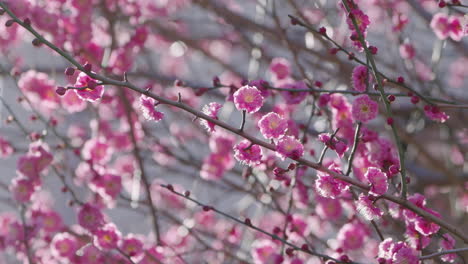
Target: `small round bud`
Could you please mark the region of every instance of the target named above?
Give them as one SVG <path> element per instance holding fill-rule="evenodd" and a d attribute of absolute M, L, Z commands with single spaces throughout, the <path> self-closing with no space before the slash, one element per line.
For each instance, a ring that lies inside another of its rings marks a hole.
<path fill-rule="evenodd" d="M 24 19 L 23 24 L 24 22 L 25 26 L 28 26 L 28 28 L 31 24 L 31 20 L 29 18 L 25 18 L 27 19 Z"/>
<path fill-rule="evenodd" d="M 349 257 L 346 255 L 342 255 L 340 258 L 341 261 L 346 262 L 346 263 L 350 261 Z"/>
<path fill-rule="evenodd" d="M 294 253 L 294 249 L 292 248 L 287 248 L 286 251 L 285 251 L 288 256 L 292 257 Z"/>
<path fill-rule="evenodd" d="M 316 81 L 315 80 L 314 85 L 320 88 L 323 86 L 322 82 L 318 81 Z"/>
<path fill-rule="evenodd" d="M 97 87 L 97 83 L 95 81 L 91 80 L 90 79 L 87 83 L 87 86 L 88 88 L 93 90 L 94 89 Z"/>
<path fill-rule="evenodd" d="M 376 55 L 378 51 L 378 48 L 374 46 L 369 46 L 369 51 L 374 55 Z"/>
<path fill-rule="evenodd" d="M 387 124 L 391 126 L 392 124 L 393 126 L 394 121 L 392 117 L 388 117 L 387 120 Z"/>
<path fill-rule="evenodd" d="M 58 122 L 55 118 L 51 118 L 50 122 L 51 126 L 57 126 Z"/>
<path fill-rule="evenodd" d="M 208 211 L 212 210 L 212 207 L 210 206 L 203 206 L 203 211 Z"/>
<path fill-rule="evenodd" d="M 42 43 L 39 39 L 35 38 L 34 40 L 33 38 L 32 44 L 33 46 L 38 47 L 42 45 Z"/>
<path fill-rule="evenodd" d="M 415 104 L 419 103 L 420 100 L 418 96 L 412 96 L 411 99 L 411 103 Z"/>
<path fill-rule="evenodd" d="M 248 226 L 252 226 L 252 224 L 250 218 L 246 218 L 244 221 L 244 223 Z"/>
<path fill-rule="evenodd" d="M 213 82 L 213 86 L 216 87 L 220 86 L 221 85 L 219 77 L 215 76 L 212 81 Z"/>
<path fill-rule="evenodd" d="M 300 23 L 299 22 L 296 18 L 292 17 L 290 17 L 290 22 L 292 25 L 296 25 Z"/>
<path fill-rule="evenodd" d="M 338 53 L 339 49 L 337 48 L 331 48 L 329 52 L 330 54 L 335 55 Z"/>
<path fill-rule="evenodd" d="M 325 27 L 320 27 L 319 29 L 319 33 L 326 36 L 326 33 L 327 31 Z"/>
<path fill-rule="evenodd" d="M 87 64 L 86 62 L 83 66 L 85 72 L 90 72 L 92 69 L 92 64 L 91 64 L 87 62 Z"/>
<path fill-rule="evenodd" d="M 387 98 L 390 103 L 395 101 L 396 97 L 393 95 L 389 95 Z"/>
<path fill-rule="evenodd" d="M 444 8 L 446 6 L 446 2 L 442 0 L 441 1 L 440 0 L 438 4 L 439 8 Z"/>
<path fill-rule="evenodd" d="M 68 76 L 72 76 L 75 72 L 75 69 L 71 67 L 68 67 L 66 68 L 64 73 Z"/>
<path fill-rule="evenodd" d="M 296 168 L 296 164 L 295 163 L 291 163 L 290 165 L 289 163 L 288 170 L 290 171 L 295 169 Z"/>
<path fill-rule="evenodd" d="M 174 84 L 176 86 L 180 87 L 184 85 L 184 82 L 180 80 L 176 80 Z"/>
<path fill-rule="evenodd" d="M 348 58 L 349 60 L 353 60 L 355 58 L 355 54 L 351 52 L 350 54 L 349 52 Z"/>
<path fill-rule="evenodd" d="M 67 91 L 68 90 L 64 87 L 60 87 L 62 86 L 58 87 L 56 90 L 56 93 L 60 96 L 66 95 L 65 94 Z"/>
<path fill-rule="evenodd" d="M 9 19 L 11 20 L 7 20 L 5 23 L 6 28 L 7 27 L 11 27 L 15 22 L 13 19 Z"/>
<path fill-rule="evenodd" d="M 174 187 L 170 184 L 169 183 L 166 187 L 169 191 L 174 192 Z"/>
<path fill-rule="evenodd" d="M 397 78 L 397 82 L 401 84 L 403 84 L 405 81 L 404 77 L 400 76 Z"/>

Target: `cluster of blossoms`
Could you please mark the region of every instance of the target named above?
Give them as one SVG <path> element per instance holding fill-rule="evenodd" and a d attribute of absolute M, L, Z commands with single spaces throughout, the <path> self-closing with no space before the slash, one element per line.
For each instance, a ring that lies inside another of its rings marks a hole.
<path fill-rule="evenodd" d="M 367 67 L 362 65 L 361 65 L 354 68 L 352 74 L 352 82 L 353 88 L 357 91 L 362 92 L 366 91 L 367 88 L 372 81 L 371 76 Z"/>
<path fill-rule="evenodd" d="M 344 154 L 348 149 L 348 145 L 344 142 L 338 139 L 331 134 L 329 133 L 323 133 L 318 136 L 318 139 L 322 142 L 328 147 L 336 152 L 340 158 L 342 158 Z"/>
<path fill-rule="evenodd" d="M 30 144 L 28 153 L 20 157 L 17 162 L 17 177 L 13 179 L 9 189 L 11 191 L 15 200 L 22 203 L 30 201 L 31 197 L 36 190 L 40 189 L 41 184 L 40 173 L 45 172 L 53 160 L 53 155 L 47 150 L 48 146 L 44 143 L 40 141 L 35 142 Z"/>
<path fill-rule="evenodd" d="M 400 56 L 411 80 L 416 79 L 424 86 L 429 81 L 444 81 L 435 67 L 429 67 L 416 54 L 417 41 L 404 38 L 405 26 L 414 22 L 408 7 L 400 1 L 388 3 L 345 0 L 336 6 L 348 15 L 342 24 L 351 31 L 350 43 L 338 28 L 330 28 L 325 10 L 314 8 L 293 8 L 311 24 L 328 23 L 318 30 L 322 38 L 318 41 L 310 31 L 300 43 L 287 34 L 272 34 L 270 25 L 254 24 L 263 19 L 250 20 L 247 11 L 240 21 L 251 26 L 237 32 L 238 24 L 224 31 L 245 9 L 242 1 L 227 0 L 193 4 L 198 12 L 206 12 L 223 34 L 195 40 L 193 26 L 186 16 L 192 14 L 191 0 L 149 1 L 52 0 L 48 1 L 6 0 L 9 9 L 20 18 L 16 22 L 0 9 L 0 48 L 5 54 L 30 27 L 36 29 L 56 47 L 70 53 L 77 61 L 60 76 L 26 68 L 20 58 L 13 63 L 11 75 L 18 78 L 21 106 L 32 113 L 29 119 L 6 117 L 7 124 L 18 124 L 32 142 L 27 150 L 19 143 L 0 134 L 0 158 L 16 161 L 16 170 L 8 188 L 14 206 L 20 208 L 20 216 L 0 212 L 0 252 L 14 252 L 23 263 L 136 263 L 140 264 L 205 262 L 280 263 L 290 264 L 351 262 L 420 263 L 423 252 L 457 249 L 457 239 L 441 229 L 443 218 L 468 211 L 467 185 L 450 186 L 460 198 L 451 207 L 439 200 L 431 208 L 428 204 L 447 192 L 418 179 L 418 157 L 406 157 L 412 163 L 406 176 L 400 162 L 406 153 L 413 153 L 412 142 L 428 161 L 435 159 L 417 137 L 420 130 L 433 128 L 404 115 L 392 114 L 386 124 L 393 124 L 393 118 L 406 125 L 404 133 L 405 145 L 391 141 L 378 125 L 379 105 L 384 106 L 382 100 L 395 101 L 395 94 L 388 89 L 414 89 L 402 77 L 384 82 L 387 98 L 381 98 L 369 88 L 385 74 L 369 64 L 354 66 L 346 61 L 368 61 L 347 50 L 351 45 L 363 52 L 371 20 L 378 33 L 390 18 L 391 32 L 398 37 Z M 422 89 L 407 96 L 414 106 L 421 100 L 427 103 L 423 110 L 428 119 L 446 124 L 450 130 L 450 158 L 440 163 L 441 171 L 458 173 L 463 165 L 468 132 L 451 130 L 449 117 L 432 97 L 436 93 Z M 461 16 L 436 13 L 429 25 L 439 39 L 460 42 L 467 32 Z M 212 81 L 212 88 L 193 88 L 188 83 L 205 82 L 197 76 L 201 56 L 227 68 Z M 258 76 L 265 69 L 267 79 L 244 80 L 231 63 L 243 59 L 236 55 L 249 39 L 253 37 L 248 76 Z M 451 67 L 450 83 L 454 87 L 462 87 L 467 75 L 463 70 L 467 58 L 460 58 Z M 76 217 L 71 219 L 60 204 L 54 210 L 53 197 L 60 203 L 62 196 L 67 197 Z M 272 55 L 284 45 L 292 52 L 294 59 Z M 401 180 L 410 185 L 410 176 L 424 192 L 414 194 L 411 186 L 405 191 Z M 62 186 L 60 195 L 54 187 L 48 192 L 47 185 L 55 175 Z M 445 262 L 456 262 L 457 254 L 446 254 L 440 257 Z M 272 38 L 278 47 L 272 50 L 261 42 Z M 29 132 L 30 125 L 41 123 L 42 132 Z M 31 42 L 37 47 L 48 45 L 41 37 Z M 327 53 L 322 50 L 331 38 L 335 46 Z M 140 94 L 125 87 L 141 87 L 150 87 Z M 292 25 L 310 26 L 292 16 Z M 324 148 L 317 161 L 314 148 L 318 146 Z M 251 32 L 250 28 L 263 29 L 269 34 Z M 369 53 L 376 55 L 377 47 L 368 46 Z M 282 23 L 281 16 L 266 20 Z M 69 85 L 57 88 L 58 79 Z M 112 86 L 107 83 L 118 83 L 123 77 L 123 85 Z M 191 122 L 189 112 L 201 125 Z M 462 232 L 449 230 L 463 239 Z M 158 58 L 157 66 L 152 63 L 153 55 Z M 381 56 L 375 61 L 379 64 L 387 56 Z M 339 56 L 343 51 L 349 56 L 344 59 Z M 241 123 L 240 130 L 230 123 Z M 463 115 L 449 113 L 461 120 Z M 341 65 L 333 72 L 336 61 Z M 341 89 L 343 84 L 354 90 Z M 255 218 L 249 218 L 256 207 Z M 164 104 L 164 113 L 157 110 Z M 404 153 L 396 153 L 400 146 Z"/>
<path fill-rule="evenodd" d="M 446 39 L 450 37 L 453 41 L 460 41 L 464 37 L 466 33 L 466 29 L 463 28 L 462 22 L 463 18 L 454 15 L 450 16 L 443 13 L 438 13 L 433 16 L 430 25 L 437 37 L 442 40 Z"/>
<path fill-rule="evenodd" d="M 359 51 L 363 51 L 364 49 L 362 46 L 361 42 L 359 39 L 361 35 L 363 39 L 366 39 L 367 34 L 367 30 L 370 24 L 370 20 L 368 16 L 360 9 L 354 4 L 349 7 L 350 10 L 346 19 L 349 28 L 352 32 L 350 38 L 354 45 Z M 355 28 L 355 23 L 358 29 Z"/>

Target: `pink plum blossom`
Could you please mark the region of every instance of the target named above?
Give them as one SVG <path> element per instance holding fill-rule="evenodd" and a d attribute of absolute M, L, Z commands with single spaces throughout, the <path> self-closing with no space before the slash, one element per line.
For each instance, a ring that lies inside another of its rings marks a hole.
<path fill-rule="evenodd" d="M 276 147 L 276 152 L 282 159 L 289 158 L 293 159 L 297 159 L 303 156 L 304 152 L 304 147 L 300 141 L 295 138 L 291 136 L 284 136 L 279 139 L 277 144 Z"/>
<path fill-rule="evenodd" d="M 92 102 L 96 101 L 102 97 L 104 92 L 104 88 L 103 85 L 98 85 L 98 81 L 95 80 L 90 77 L 89 77 L 86 73 L 82 72 L 78 75 L 75 85 L 74 83 L 74 87 L 81 88 L 83 89 L 75 89 L 76 94 L 82 99 L 85 100 Z M 82 87 L 86 87 L 87 88 L 82 88 Z"/>
<path fill-rule="evenodd" d="M 202 112 L 212 118 L 218 120 L 218 113 L 222 106 L 221 104 L 215 102 L 211 102 L 203 107 Z M 208 131 L 209 132 L 214 132 L 215 130 L 215 124 L 204 119 L 203 118 L 200 122 Z"/>
<path fill-rule="evenodd" d="M 67 259 L 71 260 L 76 253 L 78 249 L 78 242 L 75 237 L 68 233 L 57 233 L 52 240 L 50 247 L 51 247 L 52 254 L 56 257 L 62 259 Z"/>
<path fill-rule="evenodd" d="M 78 214 L 78 223 L 83 227 L 88 230 L 92 232 L 96 231 L 100 228 L 105 224 L 104 216 L 100 210 L 100 209 L 95 206 L 88 203 L 86 203 L 79 209 Z"/>
<path fill-rule="evenodd" d="M 369 193 L 375 195 L 382 195 L 386 193 L 388 189 L 387 175 L 378 168 L 373 167 L 369 167 L 365 175 L 366 179 L 368 180 L 371 185 L 371 189 L 370 189 Z"/>
<path fill-rule="evenodd" d="M 270 112 L 262 117 L 259 121 L 258 124 L 260 131 L 265 138 L 270 139 L 274 138 L 276 139 L 283 135 L 286 131 L 288 127 L 288 122 L 279 115 L 273 112 Z"/>
<path fill-rule="evenodd" d="M 260 146 L 253 144 L 247 140 L 243 140 L 235 146 L 234 147 L 234 152 L 235 152 L 234 156 L 237 160 L 250 166 L 254 166 L 260 163 L 262 158 L 262 150 Z"/>
<path fill-rule="evenodd" d="M 291 68 L 290 64 L 288 60 L 284 58 L 274 58 L 271 63 L 269 68 L 270 72 L 274 74 L 276 80 L 280 80 L 284 79 L 289 76 L 291 72 Z"/>
<path fill-rule="evenodd" d="M 355 99 L 352 105 L 352 114 L 354 119 L 358 121 L 366 123 L 367 122 L 377 117 L 378 111 L 378 103 L 374 101 L 367 95 L 363 95 Z"/>
<path fill-rule="evenodd" d="M 248 86 L 244 86 L 237 90 L 234 94 L 234 103 L 237 109 L 240 110 L 244 110 L 248 113 L 254 113 L 256 112 L 262 107 L 264 99 L 260 92 L 256 87 Z"/>
<path fill-rule="evenodd" d="M 153 120 L 157 122 L 161 120 L 164 116 L 164 114 L 163 113 L 156 110 L 155 99 L 152 98 L 141 94 L 140 99 L 140 108 L 142 112 L 144 117 L 148 120 Z"/>
<path fill-rule="evenodd" d="M 361 92 L 364 92 L 369 84 L 370 84 L 372 80 L 368 70 L 366 66 L 361 65 L 354 68 L 352 74 L 352 83 L 354 90 Z"/>
<path fill-rule="evenodd" d="M 102 250 L 111 250 L 117 247 L 118 244 L 121 238 L 121 233 L 113 223 L 107 223 L 106 225 L 94 232 L 93 239 L 93 244 L 98 248 Z"/>
<path fill-rule="evenodd" d="M 366 220 L 375 220 L 381 217 L 383 214 L 382 210 L 375 206 L 368 196 L 361 194 L 358 199 L 356 203 L 357 207 L 357 209 Z"/>

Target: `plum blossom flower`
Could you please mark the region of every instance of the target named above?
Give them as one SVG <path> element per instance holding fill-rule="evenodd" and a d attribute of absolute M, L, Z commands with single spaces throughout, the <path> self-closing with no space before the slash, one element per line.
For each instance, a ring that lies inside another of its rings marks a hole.
<path fill-rule="evenodd" d="M 272 112 L 271 112 L 267 114 L 266 114 L 259 120 L 258 125 L 260 129 L 260 131 L 265 138 L 270 139 L 274 138 L 276 139 L 285 134 L 286 131 L 288 127 L 288 124 L 286 120 L 276 113 Z"/>
<path fill-rule="evenodd" d="M 217 180 L 221 179 L 225 171 L 231 168 L 234 164 L 233 160 L 232 155 L 226 155 L 226 153 L 211 153 L 204 161 L 201 168 L 200 175 L 203 179 L 210 180 Z"/>
<path fill-rule="evenodd" d="M 104 216 L 100 210 L 100 209 L 95 206 L 88 203 L 86 203 L 79 209 L 78 214 L 78 221 L 79 225 L 92 232 L 96 231 L 100 228 L 105 224 Z"/>
<path fill-rule="evenodd" d="M 347 183 L 335 178 L 329 174 L 324 172 L 320 172 L 316 174 L 318 177 L 315 182 L 315 186 L 317 193 L 321 196 L 334 199 L 346 192 L 349 187 Z M 332 164 L 327 168 L 338 173 L 342 173 L 340 169 L 334 164 Z"/>
<path fill-rule="evenodd" d="M 143 249 L 143 244 L 141 240 L 137 238 L 132 234 L 128 234 L 125 238 L 121 240 L 120 247 L 122 250 L 124 252 L 134 260 L 135 259 L 136 260 L 142 257 L 144 252 Z"/>
<path fill-rule="evenodd" d="M 416 231 L 425 236 L 429 236 L 434 234 L 438 232 L 440 228 L 440 226 L 430 221 L 429 221 L 422 217 L 418 216 L 414 221 L 414 227 Z M 438 217 L 440 217 L 440 215 L 434 211 L 427 209 L 425 210 L 428 211 L 434 215 Z"/>
<path fill-rule="evenodd" d="M 111 147 L 101 138 L 92 138 L 85 143 L 82 149 L 82 154 L 84 159 L 86 160 L 90 160 L 94 163 L 103 164 L 110 160 L 112 154 L 111 149 Z"/>
<path fill-rule="evenodd" d="M 369 221 L 377 219 L 383 215 L 383 211 L 379 208 L 374 205 L 372 201 L 368 196 L 361 194 L 360 195 L 357 202 L 356 201 L 357 209 L 365 219 Z"/>
<path fill-rule="evenodd" d="M 388 189 L 387 175 L 378 168 L 374 167 L 369 167 L 365 175 L 366 179 L 368 180 L 371 185 L 371 187 L 369 193 L 377 196 L 385 194 Z"/>
<path fill-rule="evenodd" d="M 396 263 L 415 264 L 419 264 L 419 258 L 417 254 L 416 250 L 410 247 L 404 242 L 393 242 L 392 238 L 387 238 L 379 244 L 379 248 L 378 257 L 383 259 L 387 261 L 387 263 Z"/>
<path fill-rule="evenodd" d="M 274 74 L 276 80 L 281 80 L 287 78 L 291 73 L 291 68 L 290 64 L 288 60 L 284 58 L 274 58 L 271 63 L 269 68 L 270 72 Z"/>
<path fill-rule="evenodd" d="M 440 246 L 443 251 L 454 249 L 456 242 L 455 240 L 450 234 L 446 233 L 447 234 L 443 234 L 441 239 L 440 240 Z M 442 261 L 451 263 L 455 261 L 456 256 L 457 255 L 453 253 L 451 254 L 446 254 L 440 257 Z"/>
<path fill-rule="evenodd" d="M 278 252 L 278 247 L 273 241 L 265 239 L 261 240 L 257 240 L 252 243 L 251 250 L 251 252 L 254 262 L 252 263 L 257 264 L 276 263 L 280 263 L 283 261 L 277 261 L 281 259 L 281 255 Z"/>
<path fill-rule="evenodd" d="M 424 108 L 424 112 L 427 117 L 432 120 L 438 122 L 443 123 L 449 119 L 449 117 L 446 113 L 441 111 L 437 106 L 426 105 Z"/>
<path fill-rule="evenodd" d="M 17 172 L 26 177 L 33 179 L 38 179 L 41 172 L 45 170 L 53 161 L 53 156 L 48 151 L 48 146 L 42 142 L 38 141 L 30 144 L 28 153 L 20 157 L 17 162 Z"/>
<path fill-rule="evenodd" d="M 77 250 L 78 250 L 78 244 L 77 240 L 73 236 L 68 233 L 63 232 L 65 233 L 57 233 L 52 240 L 51 244 L 50 244 L 52 255 L 60 259 L 70 259 L 75 255 Z"/>
<path fill-rule="evenodd" d="M 90 245 L 83 248 L 83 254 L 80 258 L 80 261 L 81 259 L 82 263 L 93 264 L 100 264 L 105 262 L 104 257 L 104 256 L 99 249 L 92 245 Z"/>
<path fill-rule="evenodd" d="M 329 133 L 323 133 L 318 136 L 319 140 L 325 144 L 328 147 L 336 152 L 340 158 L 342 158 L 344 154 L 348 149 L 348 148 L 347 144 L 340 140 L 335 137 L 332 138 L 332 135 Z"/>
<path fill-rule="evenodd" d="M 218 120 L 218 113 L 222 106 L 221 104 L 215 102 L 211 102 L 203 107 L 202 112 L 212 118 Z M 204 119 L 201 119 L 200 123 L 209 131 L 207 132 L 214 132 L 215 130 L 215 124 Z"/>
<path fill-rule="evenodd" d="M 399 48 L 399 50 L 400 54 L 403 59 L 413 59 L 415 55 L 415 49 L 413 45 L 406 43 L 407 44 L 402 44 Z"/>
<path fill-rule="evenodd" d="M 5 158 L 11 155 L 12 154 L 14 150 L 10 143 L 6 140 L 0 136 L 0 158 Z"/>
<path fill-rule="evenodd" d="M 370 23 L 369 17 L 365 14 L 364 14 L 362 10 L 356 8 L 351 10 L 350 14 L 351 15 L 347 17 L 347 23 L 350 30 L 354 32 L 356 31 L 352 20 L 351 17 L 353 17 L 356 22 L 357 25 L 359 30 L 362 34 L 365 34 Z"/>
<path fill-rule="evenodd" d="M 59 106 L 60 100 L 59 96 L 55 92 L 56 85 L 53 80 L 49 79 L 48 75 L 44 73 L 40 73 L 33 70 L 30 70 L 21 75 L 20 79 L 18 81 L 18 86 L 24 93 L 29 100 L 36 105 L 37 105 L 42 112 L 49 113 L 55 109 Z"/>
<path fill-rule="evenodd" d="M 371 82 L 371 75 L 370 75 L 367 67 L 362 65 L 361 65 L 354 68 L 352 74 L 352 84 L 355 90 L 360 92 L 364 92 L 367 88 L 367 84 Z"/>
<path fill-rule="evenodd" d="M 361 122 L 365 123 L 377 117 L 378 111 L 378 103 L 374 101 L 367 95 L 363 95 L 357 98 L 356 98 L 352 105 L 352 114 L 354 119 Z"/>
<path fill-rule="evenodd" d="M 446 39 L 449 37 L 455 41 L 459 41 L 463 38 L 464 34 L 462 25 L 460 17 L 454 16 L 449 16 L 443 13 L 438 13 L 433 16 L 430 25 L 436 35 L 440 39 Z"/>
<path fill-rule="evenodd" d="M 59 214 L 55 211 L 47 209 L 43 210 L 38 210 L 33 212 L 32 216 L 36 225 L 41 227 L 45 232 L 50 233 L 54 233 L 58 231 L 63 227 L 63 223 L 62 219 Z"/>
<path fill-rule="evenodd" d="M 364 244 L 364 241 L 367 236 L 367 231 L 362 223 L 357 222 L 355 223 L 348 223 L 344 225 L 338 232 L 337 237 L 338 242 L 341 248 L 346 251 L 356 250 L 362 248 Z"/>
<path fill-rule="evenodd" d="M 288 89 L 288 91 L 282 91 L 281 94 L 287 104 L 298 104 L 304 100 L 306 98 L 307 92 L 301 91 L 294 91 L 297 90 L 304 90 L 308 89 L 307 85 L 303 81 L 300 81 L 290 84 L 283 85 L 282 88 Z"/>
<path fill-rule="evenodd" d="M 12 193 L 13 199 L 21 203 L 25 203 L 29 201 L 36 188 L 34 183 L 32 179 L 26 178 L 21 178 L 17 177 L 13 179 L 9 188 L 10 192 Z"/>
<path fill-rule="evenodd" d="M 121 233 L 113 223 L 108 223 L 103 227 L 94 232 L 93 241 L 94 245 L 98 248 L 102 250 L 111 250 L 117 247 L 118 244 L 121 238 Z"/>
<path fill-rule="evenodd" d="M 82 87 L 86 87 L 88 88 L 80 89 L 74 89 L 76 93 L 81 99 L 93 102 L 99 99 L 103 96 L 104 90 L 104 89 L 103 85 L 98 85 L 98 82 L 90 77 L 86 74 L 86 73 L 82 72 L 78 75 L 76 82 L 74 86 L 78 88 Z"/>
<path fill-rule="evenodd" d="M 243 140 L 235 146 L 234 145 L 234 149 L 235 153 L 234 156 L 237 160 L 242 162 L 250 166 L 254 166 L 260 163 L 262 158 L 262 150 L 260 146 L 252 144 L 251 142 L 247 140 Z"/>
<path fill-rule="evenodd" d="M 94 188 L 95 188 L 97 193 L 98 193 L 104 198 L 107 200 L 111 200 L 115 199 L 120 192 L 122 188 L 122 180 L 120 176 L 115 175 L 107 173 L 97 177 L 93 180 Z"/>
<path fill-rule="evenodd" d="M 316 210 L 317 215 L 324 219 L 329 220 L 337 220 L 342 214 L 343 209 L 342 207 L 339 199 L 336 199 L 328 198 L 320 196 L 316 196 L 316 200 L 317 202 L 315 210 Z"/>
<path fill-rule="evenodd" d="M 152 98 L 141 94 L 140 99 L 140 108 L 142 111 L 144 117 L 148 120 L 153 120 L 157 122 L 161 120 L 164 116 L 165 115 L 161 112 L 157 111 L 155 108 L 155 99 Z"/>
<path fill-rule="evenodd" d="M 301 142 L 292 136 L 282 136 L 278 141 L 276 148 L 276 153 L 283 159 L 287 158 L 288 157 L 292 159 L 297 159 L 303 156 L 304 152 L 304 147 Z"/>
<path fill-rule="evenodd" d="M 260 92 L 256 87 L 250 86 L 244 86 L 235 92 L 233 96 L 235 105 L 238 110 L 244 110 L 248 113 L 254 113 L 256 112 L 262 107 L 264 98 L 263 97 Z"/>

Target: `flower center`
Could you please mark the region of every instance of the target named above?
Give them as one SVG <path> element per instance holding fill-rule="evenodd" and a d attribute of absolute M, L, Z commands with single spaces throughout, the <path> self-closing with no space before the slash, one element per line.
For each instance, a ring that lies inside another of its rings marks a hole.
<path fill-rule="evenodd" d="M 366 113 L 369 112 L 369 106 L 368 105 L 364 105 L 361 107 L 361 111 Z"/>
<path fill-rule="evenodd" d="M 244 100 L 246 101 L 244 102 L 251 103 L 254 101 L 254 96 L 252 94 L 248 94 L 246 95 Z"/>

